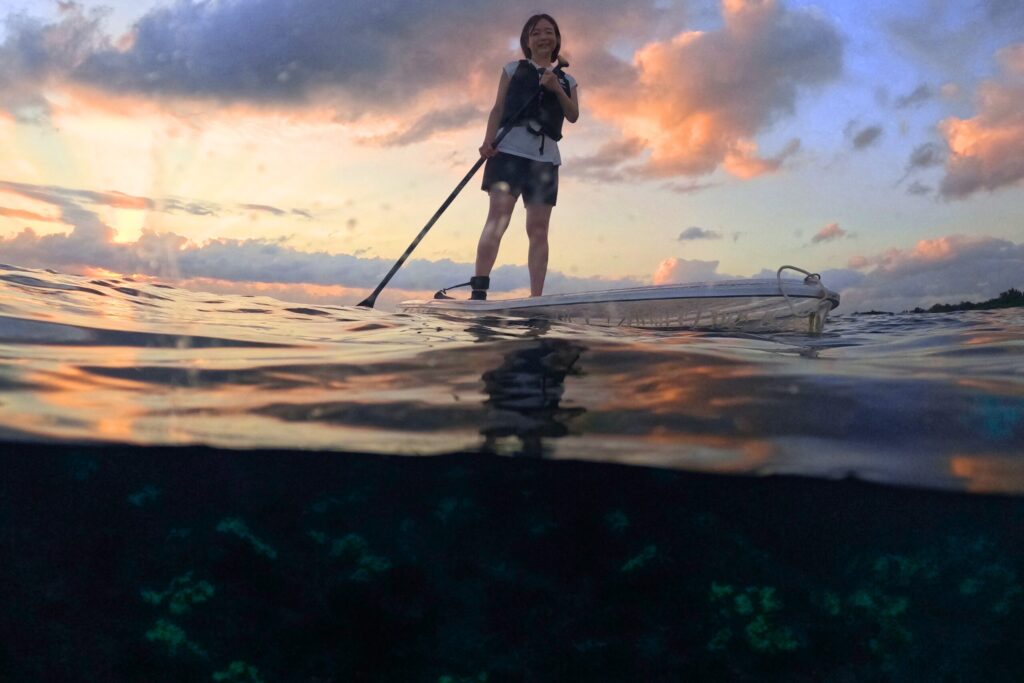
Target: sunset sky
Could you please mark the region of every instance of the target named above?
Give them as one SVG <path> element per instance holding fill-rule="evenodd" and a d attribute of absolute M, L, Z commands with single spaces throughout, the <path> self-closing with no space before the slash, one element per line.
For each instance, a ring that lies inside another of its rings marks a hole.
<path fill-rule="evenodd" d="M 110 0 L 101 3 L 0 0 L 0 262 L 68 272 L 135 275 L 207 291 L 268 294 L 293 301 L 351 304 L 367 295 L 475 160 L 503 64 L 519 57 L 518 33 L 530 13 L 549 11 L 561 24 L 563 52 L 579 85 L 580 122 L 565 125 L 559 203 L 552 217 L 549 292 L 763 275 L 786 263 L 821 272 L 827 285 L 843 292 L 845 310 L 899 310 L 941 301 L 980 300 L 1024 284 L 1024 4 L 1020 0 L 796 1 L 571 0 L 551 6 L 496 0 Z M 383 306 L 468 279 L 488 202 L 476 177 L 429 234 L 380 301 Z M 497 295 L 522 294 L 528 282 L 522 206 L 518 207 L 492 277 Z"/>

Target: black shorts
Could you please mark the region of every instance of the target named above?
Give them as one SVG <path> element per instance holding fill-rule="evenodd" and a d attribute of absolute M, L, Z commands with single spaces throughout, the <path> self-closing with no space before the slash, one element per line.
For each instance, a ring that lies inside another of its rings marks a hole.
<path fill-rule="evenodd" d="M 515 155 L 500 152 L 488 160 L 485 166 L 482 187 L 483 191 L 490 191 L 492 187 L 504 185 L 504 189 L 517 198 L 522 195 L 525 204 L 541 204 L 555 206 L 558 192 L 558 166 L 549 162 L 541 162 Z"/>

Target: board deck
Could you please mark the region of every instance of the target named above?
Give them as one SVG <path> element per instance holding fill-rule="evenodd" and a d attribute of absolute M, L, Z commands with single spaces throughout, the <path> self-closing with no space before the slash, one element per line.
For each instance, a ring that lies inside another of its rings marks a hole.
<path fill-rule="evenodd" d="M 686 328 L 703 329 L 786 330 L 820 332 L 829 312 L 839 305 L 839 295 L 819 283 L 793 279 L 751 279 L 650 286 L 622 289 L 547 295 L 536 297 L 474 301 L 466 299 L 432 299 L 404 301 L 399 306 L 400 312 L 478 316 L 488 315 L 542 318 L 595 325 L 640 327 L 664 329 Z"/>

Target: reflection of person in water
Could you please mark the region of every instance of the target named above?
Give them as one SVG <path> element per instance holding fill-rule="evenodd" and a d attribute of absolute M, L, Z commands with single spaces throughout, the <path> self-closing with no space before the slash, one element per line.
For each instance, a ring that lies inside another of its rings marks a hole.
<path fill-rule="evenodd" d="M 517 350 L 507 354 L 501 366 L 482 375 L 488 399 L 484 403 L 494 411 L 481 433 L 485 439 L 483 447 L 486 451 L 499 451 L 499 440 L 508 437 L 517 437 L 520 443 L 517 455 L 543 456 L 543 439 L 561 437 L 569 434 L 568 420 L 586 411 L 583 407 L 567 408 L 560 406 L 566 376 L 581 373 L 575 365 L 585 347 L 564 339 L 541 339 L 532 341 Z"/>

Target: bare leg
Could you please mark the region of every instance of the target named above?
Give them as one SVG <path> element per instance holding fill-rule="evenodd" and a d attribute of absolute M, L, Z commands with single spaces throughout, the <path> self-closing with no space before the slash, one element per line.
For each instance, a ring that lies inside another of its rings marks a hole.
<path fill-rule="evenodd" d="M 531 204 L 526 207 L 527 214 L 526 227 L 529 242 L 528 263 L 531 285 L 531 296 L 542 296 L 544 284 L 547 269 L 549 249 L 548 244 L 548 230 L 552 206 L 541 204 Z"/>
<path fill-rule="evenodd" d="M 492 188 L 489 193 L 490 202 L 488 215 L 478 245 L 474 275 L 489 276 L 495 262 L 503 235 L 509 224 L 516 200 L 514 196 L 508 192 L 497 188 Z"/>

